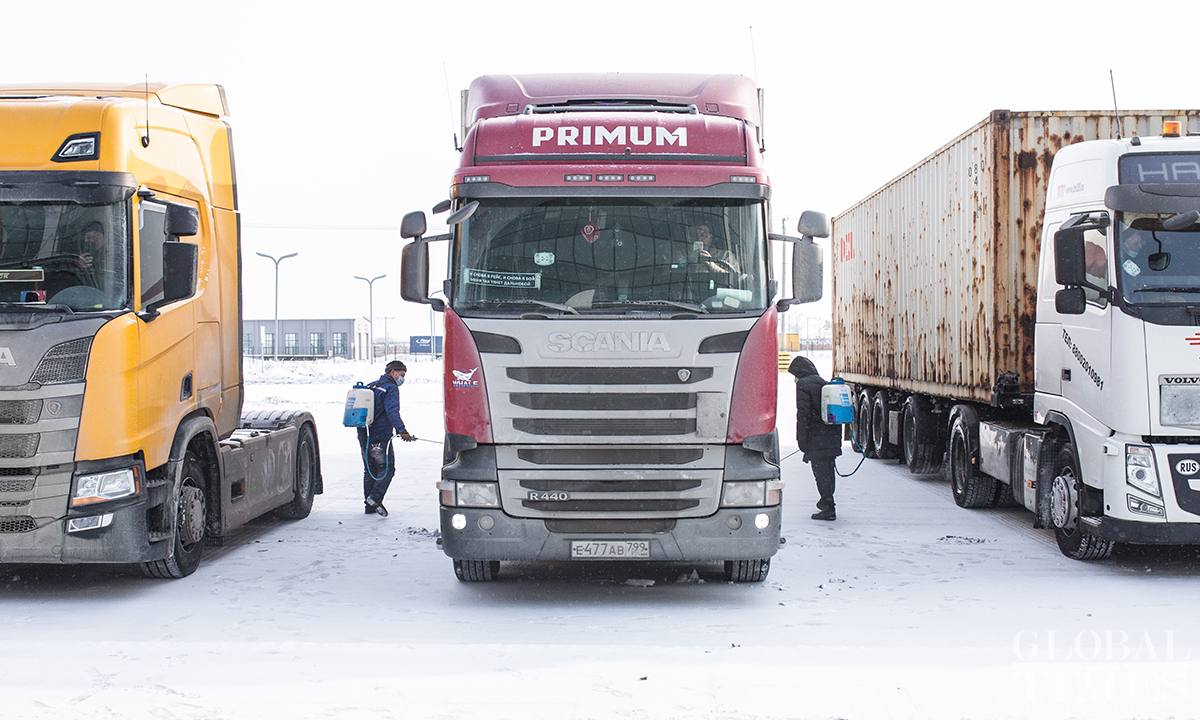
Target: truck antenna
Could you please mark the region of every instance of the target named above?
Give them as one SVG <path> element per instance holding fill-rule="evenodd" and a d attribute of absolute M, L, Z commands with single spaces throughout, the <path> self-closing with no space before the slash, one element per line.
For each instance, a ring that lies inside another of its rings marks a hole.
<path fill-rule="evenodd" d="M 1112 91 L 1114 110 L 1114 118 L 1116 139 L 1118 140 L 1122 139 L 1121 122 L 1117 101 L 1115 86 L 1115 81 L 1112 68 L 1109 69 L 1110 78 L 1110 84 Z"/>
<path fill-rule="evenodd" d="M 143 148 L 148 148 L 150 144 L 150 107 L 148 83 L 148 72 L 144 77 L 145 122 L 145 131 L 140 140 Z"/>
<path fill-rule="evenodd" d="M 752 65 L 754 77 L 754 81 L 758 82 L 757 53 L 753 27 L 752 25 L 748 28 L 749 30 L 750 46 L 752 58 Z"/>
<path fill-rule="evenodd" d="M 446 63 L 443 61 L 442 66 L 446 93 L 447 109 L 451 123 L 453 144 L 456 151 L 462 150 L 458 136 L 454 126 L 454 114 L 452 105 L 452 98 Z"/>

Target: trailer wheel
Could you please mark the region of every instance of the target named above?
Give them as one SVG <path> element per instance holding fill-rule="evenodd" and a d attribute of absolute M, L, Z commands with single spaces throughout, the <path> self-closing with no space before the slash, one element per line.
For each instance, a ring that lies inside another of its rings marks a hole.
<path fill-rule="evenodd" d="M 872 400 L 871 419 L 871 434 L 876 456 L 881 459 L 895 459 L 898 454 L 898 448 L 889 441 L 889 410 L 886 392 L 880 391 L 875 393 Z"/>
<path fill-rule="evenodd" d="M 923 397 L 913 395 L 907 398 L 903 406 L 902 421 L 903 454 L 906 465 L 913 474 L 928 474 L 939 470 L 940 458 L 936 429 L 936 422 L 932 413 L 928 411 L 928 403 Z"/>
<path fill-rule="evenodd" d="M 294 489 L 295 495 L 290 503 L 278 509 L 277 514 L 283 518 L 296 520 L 305 518 L 310 514 L 314 500 L 316 487 L 316 446 L 314 434 L 310 425 L 306 424 L 299 429 L 297 444 Z"/>
<path fill-rule="evenodd" d="M 205 491 L 206 479 L 203 465 L 198 456 L 188 450 L 183 461 L 178 494 L 176 498 L 176 517 L 174 525 L 174 547 L 171 556 L 163 560 L 141 563 L 142 573 L 148 577 L 164 579 L 179 579 L 192 574 L 199 566 L 204 546 L 207 512 Z"/>
<path fill-rule="evenodd" d="M 856 428 L 857 434 L 856 441 L 863 455 L 868 458 L 876 458 L 877 456 L 872 438 L 871 428 L 872 424 L 872 416 L 873 394 L 865 389 L 860 395 L 857 415 L 858 421 Z"/>
<path fill-rule="evenodd" d="M 992 505 L 996 495 L 996 480 L 980 472 L 974 460 L 974 438 L 978 430 L 978 422 L 973 410 L 964 407 L 955 416 L 951 427 L 948 456 L 946 465 L 955 502 L 962 508 L 980 508 Z"/>
<path fill-rule="evenodd" d="M 1000 481 L 996 481 L 996 496 L 994 500 L 994 506 L 1004 508 L 1021 506 L 1014 496 L 1014 490 L 1012 485 Z"/>
<path fill-rule="evenodd" d="M 756 583 L 764 581 L 768 575 L 770 568 L 770 559 L 725 561 L 724 568 L 726 580 L 736 583 Z"/>
<path fill-rule="evenodd" d="M 1069 441 L 1060 447 L 1055 461 L 1053 483 L 1051 489 L 1051 520 L 1055 530 L 1056 540 L 1062 553 L 1070 558 L 1083 561 L 1096 561 L 1108 559 L 1116 544 L 1091 534 L 1083 524 L 1079 522 L 1080 488 L 1082 481 L 1074 448 Z"/>
<path fill-rule="evenodd" d="M 492 582 L 498 579 L 500 565 L 500 561 L 489 561 L 454 559 L 453 565 L 457 578 L 463 582 Z"/>

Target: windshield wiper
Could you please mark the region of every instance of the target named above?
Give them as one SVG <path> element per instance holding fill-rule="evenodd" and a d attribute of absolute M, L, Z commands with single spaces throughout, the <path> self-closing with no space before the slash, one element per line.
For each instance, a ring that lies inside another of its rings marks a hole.
<path fill-rule="evenodd" d="M 697 314 L 704 314 L 710 312 L 703 305 L 679 301 L 652 299 L 654 300 L 636 300 L 610 301 L 591 304 L 593 308 L 600 307 L 609 307 L 666 306 L 673 307 Z"/>
<path fill-rule="evenodd" d="M 6 302 L 0 302 L 0 310 L 6 311 L 15 310 L 30 312 L 59 312 L 69 314 L 74 314 L 74 310 L 69 306 L 62 304 L 57 304 Z"/>
<path fill-rule="evenodd" d="M 472 304 L 473 307 L 486 306 L 497 306 L 517 304 L 531 304 L 553 309 L 566 314 L 573 314 L 578 315 L 579 311 L 575 308 L 565 304 L 551 302 L 537 299 L 525 298 L 510 298 L 508 299 L 497 299 L 477 302 Z"/>
<path fill-rule="evenodd" d="M 1200 287 L 1171 287 L 1143 287 L 1132 291 L 1135 292 L 1155 292 L 1178 293 L 1200 293 Z"/>

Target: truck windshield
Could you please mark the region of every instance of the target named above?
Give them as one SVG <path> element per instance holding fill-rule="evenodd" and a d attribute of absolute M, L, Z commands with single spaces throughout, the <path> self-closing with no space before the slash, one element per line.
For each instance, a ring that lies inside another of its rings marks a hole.
<path fill-rule="evenodd" d="M 454 307 L 461 310 L 506 312 L 523 311 L 570 314 L 640 312 L 746 313 L 763 311 L 768 298 L 763 209 L 761 202 L 731 199 L 667 199 L 523 198 L 480 200 L 479 209 L 463 224 L 454 254 Z"/>
<path fill-rule="evenodd" d="M 1178 231 L 1162 230 L 1162 222 L 1169 216 L 1153 214 L 1121 213 L 1118 220 L 1116 265 L 1120 290 L 1125 301 L 1131 304 L 1195 304 L 1200 301 L 1200 224 Z"/>
<path fill-rule="evenodd" d="M 127 306 L 128 288 L 127 250 L 128 240 L 126 202 L 91 206 L 68 203 L 0 203 L 0 311 L 10 312 L 46 308 L 56 308 L 75 312 L 119 309 Z"/>

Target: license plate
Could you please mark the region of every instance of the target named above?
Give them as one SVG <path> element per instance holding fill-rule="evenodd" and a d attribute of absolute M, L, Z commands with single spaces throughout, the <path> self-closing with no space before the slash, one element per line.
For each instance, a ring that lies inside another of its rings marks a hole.
<path fill-rule="evenodd" d="M 548 502 L 564 502 L 569 500 L 570 496 L 568 492 L 560 491 L 529 491 L 527 499 L 531 501 Z"/>
<path fill-rule="evenodd" d="M 598 540 L 594 541 L 571 541 L 571 559 L 648 559 L 650 555 L 650 546 L 648 541 L 633 541 Z"/>

